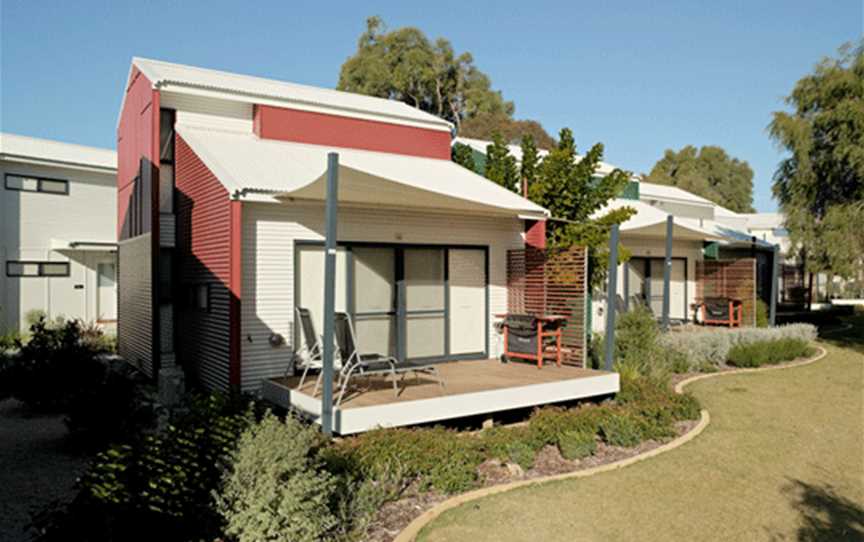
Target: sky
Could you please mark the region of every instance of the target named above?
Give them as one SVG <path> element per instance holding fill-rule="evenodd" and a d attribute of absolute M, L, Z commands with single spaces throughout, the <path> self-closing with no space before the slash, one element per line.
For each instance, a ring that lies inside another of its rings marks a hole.
<path fill-rule="evenodd" d="M 335 87 L 341 64 L 353 54 L 366 17 L 379 14 L 390 28 L 415 25 L 431 38 L 446 37 L 458 52 L 470 51 L 478 67 L 492 78 L 493 86 L 516 104 L 516 117 L 536 119 L 554 136 L 563 126 L 573 129 L 580 150 L 602 141 L 607 162 L 634 172 L 648 172 L 666 149 L 717 144 L 754 168 L 754 205 L 760 212 L 777 209 L 770 190 L 772 173 L 783 156 L 765 132 L 773 111 L 785 109 L 783 99 L 822 56 L 833 55 L 844 42 L 861 39 L 864 22 L 862 0 L 802 1 L 641 1 L 497 2 L 334 2 L 146 1 L 128 2 L 0 0 L 0 127 L 1 131 L 109 148 L 115 147 L 117 115 L 132 56 L 140 56 L 326 87 Z"/>

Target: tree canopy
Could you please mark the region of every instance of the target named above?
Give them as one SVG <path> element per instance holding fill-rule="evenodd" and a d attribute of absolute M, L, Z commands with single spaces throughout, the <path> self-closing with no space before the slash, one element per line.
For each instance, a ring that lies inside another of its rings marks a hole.
<path fill-rule="evenodd" d="M 472 171 L 477 172 L 477 167 L 474 158 L 474 151 L 469 145 L 457 142 L 451 146 L 451 157 L 452 161 Z"/>
<path fill-rule="evenodd" d="M 754 212 L 752 205 L 753 181 L 753 172 L 748 163 L 730 156 L 719 146 L 704 146 L 699 149 L 689 144 L 677 152 L 667 148 L 663 158 L 656 163 L 645 179 L 648 182 L 676 186 L 712 201 L 735 212 L 747 213 Z"/>
<path fill-rule="evenodd" d="M 510 154 L 507 145 L 501 136 L 496 133 L 493 137 L 493 142 L 487 146 L 485 169 L 484 173 L 485 177 L 506 188 L 517 193 L 521 193 L 519 178 L 520 176 L 516 158 Z"/>
<path fill-rule="evenodd" d="M 807 253 L 807 266 L 810 271 L 829 271 L 848 278 L 861 272 L 864 241 L 864 124 L 864 40 L 856 46 L 848 44 L 841 49 L 837 58 L 826 58 L 816 65 L 813 72 L 799 80 L 786 100 L 792 111 L 776 111 L 768 128 L 772 139 L 790 154 L 779 165 L 774 176 L 773 191 L 780 203 L 792 242 Z"/>
<path fill-rule="evenodd" d="M 457 55 L 448 39 L 439 38 L 432 43 L 420 29 L 407 27 L 389 31 L 380 17 L 369 17 L 366 22 L 366 29 L 359 38 L 356 53 L 342 64 L 337 89 L 398 100 L 452 122 L 461 136 L 489 139 L 497 131 L 507 142 L 516 141 L 524 134 L 531 134 L 541 146 L 552 140 L 537 121 L 513 120 L 514 108 L 513 102 L 504 100 L 501 92 L 493 89 L 490 78 L 475 66 L 472 55 L 466 51 Z"/>
<path fill-rule="evenodd" d="M 592 216 L 612 199 L 619 195 L 629 181 L 630 174 L 618 169 L 600 178 L 596 174 L 603 157 L 603 145 L 597 142 L 580 160 L 577 154 L 575 142 L 571 131 L 566 128 L 561 130 L 558 145 L 543 159 L 538 168 L 536 181 L 529 185 L 529 199 L 551 211 L 552 218 L 547 224 L 547 240 L 551 247 L 566 247 L 574 245 L 584 245 L 588 248 L 589 268 L 589 280 L 592 287 L 598 288 L 605 279 L 608 266 L 608 241 L 612 224 L 624 222 L 635 213 L 634 209 L 626 207 L 608 212 L 598 217 Z M 619 250 L 621 261 L 627 260 L 627 252 Z"/>

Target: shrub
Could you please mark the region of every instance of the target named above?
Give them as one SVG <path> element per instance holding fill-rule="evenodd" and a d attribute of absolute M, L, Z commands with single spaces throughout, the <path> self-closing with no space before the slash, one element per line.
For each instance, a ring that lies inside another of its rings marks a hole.
<path fill-rule="evenodd" d="M 680 353 L 685 356 L 691 369 L 704 371 L 710 366 L 715 369 L 724 365 L 729 358 L 730 352 L 735 346 L 784 339 L 796 339 L 806 342 L 814 341 L 817 337 L 816 327 L 810 324 L 797 323 L 770 328 L 753 328 L 715 329 L 702 331 L 667 333 L 660 339 L 660 343 L 663 348 Z"/>
<path fill-rule="evenodd" d="M 569 431 L 564 433 L 559 437 L 558 446 L 562 456 L 566 459 L 571 460 L 580 459 L 595 453 L 597 445 L 594 432 L 580 431 Z"/>
<path fill-rule="evenodd" d="M 337 527 L 337 519 L 330 508 L 335 500 L 337 485 L 333 475 L 322 468 L 316 452 L 326 443 L 319 432 L 291 417 L 283 422 L 268 412 L 262 421 L 249 427 L 241 436 L 236 450 L 233 454 L 231 472 L 224 478 L 224 489 L 216 498 L 216 508 L 225 522 L 225 533 L 241 542 L 274 541 L 315 541 L 323 539 Z"/>
<path fill-rule="evenodd" d="M 524 470 L 530 469 L 533 465 L 536 453 L 536 449 L 528 442 L 520 440 L 514 440 L 507 445 L 507 457 L 510 462 L 517 464 Z"/>
<path fill-rule="evenodd" d="M 624 413 L 620 413 L 608 417 L 603 420 L 600 425 L 601 434 L 605 442 L 613 446 L 630 447 L 637 445 L 642 439 L 639 426 L 635 418 Z"/>
<path fill-rule="evenodd" d="M 767 328 L 769 324 L 768 311 L 768 307 L 766 303 L 759 298 L 756 302 L 756 309 L 755 313 L 756 319 L 756 328 Z"/>
<path fill-rule="evenodd" d="M 247 428 L 254 418 L 250 407 L 241 408 L 239 403 L 221 395 L 194 396 L 184 405 L 185 412 L 172 418 L 165 429 L 155 434 L 146 435 L 122 445 L 115 445 L 98 455 L 78 483 L 78 493 L 70 504 L 59 509 L 47 510 L 36 518 L 34 524 L 42 534 L 40 540 L 48 542 L 56 540 L 152 540 L 155 536 L 164 542 L 195 540 L 202 538 L 213 539 L 221 533 L 222 522 L 213 505 L 212 493 L 218 489 L 240 434 Z"/>
<path fill-rule="evenodd" d="M 790 338 L 781 339 L 745 344 L 739 344 L 732 348 L 729 354 L 729 364 L 739 367 L 758 367 L 763 365 L 774 364 L 792 360 L 807 355 L 811 351 L 808 343 L 800 339 Z"/>
<path fill-rule="evenodd" d="M 483 460 L 473 439 L 462 437 L 458 432 L 437 427 L 430 429 L 383 429 L 372 431 L 336 444 L 333 450 L 328 452 L 328 461 L 342 465 L 347 471 L 356 473 L 364 478 L 390 483 L 403 488 L 416 480 L 420 482 L 422 488 L 432 487 L 448 493 L 463 491 L 473 486 L 477 479 L 476 468 Z"/>
<path fill-rule="evenodd" d="M 101 379 L 104 369 L 90 345 L 82 340 L 81 325 L 76 321 L 69 321 L 58 327 L 52 326 L 43 318 L 31 326 L 31 336 L 27 342 L 17 341 L 19 353 L 6 361 L 3 376 L 11 395 L 23 402 L 28 408 L 45 411 L 63 409 L 72 395 L 90 387 Z"/>

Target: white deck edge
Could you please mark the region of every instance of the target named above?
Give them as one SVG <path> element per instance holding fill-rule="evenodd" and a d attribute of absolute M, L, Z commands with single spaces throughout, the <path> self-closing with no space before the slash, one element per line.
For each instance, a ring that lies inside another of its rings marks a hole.
<path fill-rule="evenodd" d="M 619 375 L 615 372 L 544 383 L 444 396 L 433 398 L 380 405 L 342 409 L 334 408 L 334 432 L 345 435 L 367 431 L 381 427 L 398 427 L 460 418 L 514 409 L 545 405 L 617 393 L 620 389 Z M 265 399 L 285 408 L 294 407 L 320 424 L 321 400 L 268 380 L 263 383 L 262 394 Z"/>

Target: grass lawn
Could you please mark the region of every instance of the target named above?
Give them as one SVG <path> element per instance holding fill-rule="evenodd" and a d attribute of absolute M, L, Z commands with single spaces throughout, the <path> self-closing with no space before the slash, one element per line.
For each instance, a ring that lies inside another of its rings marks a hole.
<path fill-rule="evenodd" d="M 804 367 L 753 374 L 720 377 L 698 382 L 689 387 L 711 413 L 711 423 L 701 436 L 680 448 L 627 468 L 587 478 L 538 485 L 478 500 L 447 512 L 420 532 L 420 541 L 493 541 L 708 540 L 864 540 L 864 319 L 859 319 L 855 329 L 834 334 L 825 359 Z"/>

